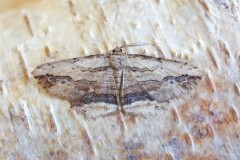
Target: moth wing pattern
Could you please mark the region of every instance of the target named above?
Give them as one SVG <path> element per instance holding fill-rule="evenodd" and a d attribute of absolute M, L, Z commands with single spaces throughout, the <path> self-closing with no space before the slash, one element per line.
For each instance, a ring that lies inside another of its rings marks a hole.
<path fill-rule="evenodd" d="M 142 55 L 138 55 L 129 55 L 128 60 L 129 69 L 128 73 L 132 80 L 133 78 L 137 83 L 138 93 L 145 96 L 140 96 L 139 99 L 143 98 L 143 102 L 147 100 L 149 105 L 155 103 L 161 103 L 168 102 L 173 99 L 180 98 L 192 91 L 197 85 L 201 79 L 200 74 L 196 67 L 194 67 L 186 63 L 172 60 L 168 60 L 159 58 L 150 57 Z"/>
<path fill-rule="evenodd" d="M 38 80 L 39 84 L 43 86 L 49 93 L 67 100 L 71 103 L 71 107 L 78 111 L 82 112 L 86 115 L 93 117 L 108 115 L 114 112 L 119 111 L 120 107 L 123 112 L 137 115 L 143 113 L 153 113 L 155 108 L 161 104 L 169 101 L 173 99 L 181 98 L 193 90 L 199 82 L 201 75 L 197 68 L 183 62 L 158 58 L 136 54 L 125 54 L 120 50 L 114 50 L 112 54 L 103 54 L 87 56 L 80 58 L 76 58 L 48 63 L 36 67 L 32 73 L 34 77 Z"/>
<path fill-rule="evenodd" d="M 150 70 L 153 72 L 149 74 L 149 75 L 145 73 L 143 77 L 148 78 L 148 76 L 154 76 L 155 79 L 162 79 L 170 75 L 171 76 L 179 76 L 189 74 L 187 75 L 197 76 L 201 75 L 201 73 L 198 69 L 197 67 L 193 66 L 192 65 L 185 62 L 183 62 L 172 60 L 160 58 L 153 57 L 144 55 L 134 54 L 129 54 L 128 57 L 128 65 L 132 67 L 134 70 L 134 68 L 138 68 L 142 70 L 142 71 L 146 70 L 146 71 Z"/>
<path fill-rule="evenodd" d="M 71 108 L 75 108 L 78 112 L 79 111 L 86 113 L 88 112 L 92 114 L 106 114 L 104 112 L 112 112 L 116 111 L 117 107 L 117 103 L 116 88 L 113 75 L 113 71 L 111 67 L 109 67 L 109 59 L 104 55 L 94 55 L 92 56 L 88 56 L 81 58 L 76 58 L 53 62 L 43 64 L 35 68 L 32 73 L 34 77 L 38 80 L 38 82 L 46 91 L 55 96 L 60 97 L 67 100 L 71 103 Z M 91 109 L 96 111 L 90 111 Z"/>
<path fill-rule="evenodd" d="M 121 102 L 122 110 L 127 113 L 134 115 L 139 115 L 146 116 L 144 115 L 154 114 L 154 109 L 156 105 L 156 101 L 154 99 L 149 93 L 149 92 L 138 80 L 134 73 L 135 71 L 134 72 L 131 68 L 127 68 L 123 70 L 123 80 L 121 96 Z"/>

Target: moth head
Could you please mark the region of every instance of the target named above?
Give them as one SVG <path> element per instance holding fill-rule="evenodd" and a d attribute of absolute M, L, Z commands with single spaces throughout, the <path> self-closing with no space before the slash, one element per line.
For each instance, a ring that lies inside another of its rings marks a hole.
<path fill-rule="evenodd" d="M 122 51 L 123 53 L 122 48 L 116 47 L 116 48 L 112 50 L 113 55 L 115 53 L 122 53 Z"/>

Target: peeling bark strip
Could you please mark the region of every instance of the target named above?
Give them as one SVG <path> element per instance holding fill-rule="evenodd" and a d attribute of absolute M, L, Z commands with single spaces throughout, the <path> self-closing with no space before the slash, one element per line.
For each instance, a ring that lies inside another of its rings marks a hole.
<path fill-rule="evenodd" d="M 80 58 L 75 58 L 44 64 L 36 67 L 32 73 L 41 85 L 51 94 L 65 99 L 71 102 L 71 107 L 76 108 L 84 108 L 80 111 L 87 112 L 89 108 L 93 108 L 97 109 L 102 108 L 101 114 L 104 112 L 114 112 L 118 109 L 125 112 L 145 104 L 146 107 L 154 105 L 161 103 L 168 102 L 173 99 L 180 98 L 187 94 L 196 87 L 201 78 L 198 68 L 182 62 L 158 58 L 138 54 L 132 55 L 123 53 L 121 49 L 117 48 L 110 53 L 98 55 L 93 55 Z"/>
<path fill-rule="evenodd" d="M 32 36 L 34 36 L 33 32 L 29 19 L 27 15 L 24 15 L 24 20 L 31 35 Z"/>
<path fill-rule="evenodd" d="M 21 67 L 20 67 L 22 71 L 23 75 L 22 73 L 25 82 L 26 81 L 29 79 L 27 71 L 27 69 L 23 56 L 22 52 L 17 49 L 15 50 L 17 54 L 19 59 L 19 63 Z"/>

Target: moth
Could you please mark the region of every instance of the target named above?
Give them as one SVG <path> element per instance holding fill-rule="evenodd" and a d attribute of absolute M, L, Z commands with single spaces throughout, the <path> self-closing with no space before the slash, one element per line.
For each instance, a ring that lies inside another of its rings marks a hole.
<path fill-rule="evenodd" d="M 60 97 L 70 102 L 72 108 L 85 114 L 92 115 L 106 115 L 117 111 L 121 111 L 125 113 L 129 113 L 138 112 L 138 109 L 143 108 L 147 113 L 150 108 L 154 108 L 158 106 L 158 104 L 168 102 L 173 99 L 181 98 L 195 88 L 199 82 L 201 78 L 197 68 L 187 63 L 173 60 L 169 60 L 155 57 L 137 54 L 128 54 L 123 52 L 121 48 L 117 48 L 106 54 L 99 54 L 47 63 L 37 66 L 32 73 L 34 77 L 38 82 L 46 91 L 55 96 Z"/>

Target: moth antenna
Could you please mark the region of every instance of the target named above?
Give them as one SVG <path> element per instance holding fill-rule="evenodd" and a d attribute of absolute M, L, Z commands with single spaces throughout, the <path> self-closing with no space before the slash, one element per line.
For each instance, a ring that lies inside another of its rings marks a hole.
<path fill-rule="evenodd" d="M 129 44 L 118 47 L 115 48 L 107 52 L 108 53 L 118 52 L 122 52 L 123 47 L 124 48 L 133 47 L 142 46 L 153 45 L 160 44 L 164 44 L 166 43 L 162 43 L 158 42 L 160 43 L 147 43 L 133 44 Z"/>
<path fill-rule="evenodd" d="M 120 49 L 123 48 L 133 47 L 142 46 L 153 45 L 160 44 L 164 44 L 166 43 L 162 43 L 158 42 L 160 43 L 147 43 L 133 44 L 129 44 L 118 47 L 116 47 Z"/>

